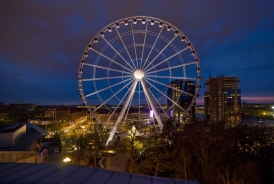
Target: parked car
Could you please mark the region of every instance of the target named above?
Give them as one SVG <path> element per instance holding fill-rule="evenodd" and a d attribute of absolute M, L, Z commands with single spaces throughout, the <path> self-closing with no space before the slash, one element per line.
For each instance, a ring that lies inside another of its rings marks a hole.
<path fill-rule="evenodd" d="M 53 150 L 54 153 L 59 153 L 59 148 L 54 148 L 54 152 Z"/>

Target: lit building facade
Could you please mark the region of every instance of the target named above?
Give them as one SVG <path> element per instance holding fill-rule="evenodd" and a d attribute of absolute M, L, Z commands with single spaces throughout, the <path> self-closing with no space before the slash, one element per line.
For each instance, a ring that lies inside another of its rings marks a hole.
<path fill-rule="evenodd" d="M 195 106 L 192 106 L 191 111 L 187 113 L 185 117 L 182 117 L 183 113 L 183 109 L 187 109 L 191 103 L 193 99 L 193 97 L 195 93 L 195 81 L 185 80 L 175 80 L 170 83 L 171 87 L 185 91 L 187 93 L 193 94 L 193 96 L 188 95 L 180 92 L 171 88 L 168 88 L 167 93 L 168 97 L 178 104 L 181 108 L 175 105 L 174 104 L 171 100 L 167 99 L 167 106 L 168 112 L 170 116 L 176 119 L 180 119 L 180 122 L 184 121 L 186 122 L 190 122 L 194 120 L 195 118 Z"/>
<path fill-rule="evenodd" d="M 225 121 L 229 123 L 235 123 L 240 122 L 241 104 L 241 98 L 240 81 L 238 77 L 230 77 L 222 75 L 217 77 L 211 77 L 205 81 L 204 105 L 205 115 L 205 120 L 215 123 L 221 121 Z"/>
<path fill-rule="evenodd" d="M 44 117 L 48 118 L 52 118 L 55 121 L 66 121 L 70 120 L 70 111 L 69 107 L 65 106 L 50 106 L 45 109 L 45 112 Z"/>

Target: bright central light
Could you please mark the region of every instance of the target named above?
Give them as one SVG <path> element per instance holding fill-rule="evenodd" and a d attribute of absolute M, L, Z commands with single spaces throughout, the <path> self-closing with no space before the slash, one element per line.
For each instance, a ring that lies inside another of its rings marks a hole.
<path fill-rule="evenodd" d="M 62 160 L 65 162 L 70 162 L 72 160 L 70 158 L 66 157 L 66 158 Z"/>
<path fill-rule="evenodd" d="M 134 73 L 134 77 L 137 79 L 142 79 L 144 76 L 144 72 L 140 69 L 136 70 Z"/>

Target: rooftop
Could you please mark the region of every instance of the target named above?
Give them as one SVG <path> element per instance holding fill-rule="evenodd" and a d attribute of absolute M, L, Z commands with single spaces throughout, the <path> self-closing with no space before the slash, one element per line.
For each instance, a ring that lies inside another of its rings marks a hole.
<path fill-rule="evenodd" d="M 0 132 L 15 132 L 15 131 L 25 125 L 23 124 L 17 123 L 15 124 L 8 124 L 0 125 Z"/>
<path fill-rule="evenodd" d="M 81 184 L 87 183 L 98 184 L 196 184 L 199 182 L 192 181 L 180 180 L 168 178 L 155 177 L 151 176 L 133 174 L 102 169 L 82 166 L 74 165 L 60 165 L 42 164 L 20 163 L 0 163 L 0 178 L 1 184 L 8 183 L 46 183 Z"/>

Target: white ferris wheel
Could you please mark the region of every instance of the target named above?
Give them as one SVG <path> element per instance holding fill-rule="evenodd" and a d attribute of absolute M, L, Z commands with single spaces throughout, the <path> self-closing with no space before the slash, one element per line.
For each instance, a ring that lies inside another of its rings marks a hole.
<path fill-rule="evenodd" d="M 104 125 L 111 127 L 111 131 L 106 146 L 111 141 L 120 123 L 124 124 L 129 122 L 139 124 L 151 123 L 158 127 L 160 131 L 163 129 L 163 121 L 174 116 L 171 109 L 176 108 L 182 112 L 178 118 L 183 117 L 191 111 L 191 107 L 195 104 L 195 99 L 199 96 L 198 92 L 201 87 L 200 83 L 201 79 L 201 69 L 197 53 L 189 40 L 178 28 L 167 22 L 154 17 L 136 16 L 118 20 L 106 26 L 97 34 L 93 38 L 88 44 L 84 51 L 80 64 L 78 72 L 78 88 L 84 105 L 88 110 L 87 112 L 93 116 L 95 120 Z M 195 86 L 194 91 L 190 93 L 185 86 L 186 81 L 194 81 Z M 186 107 L 179 103 L 181 98 L 187 98 L 189 102 Z M 174 81 L 180 81 L 180 87 L 173 85 Z"/>

